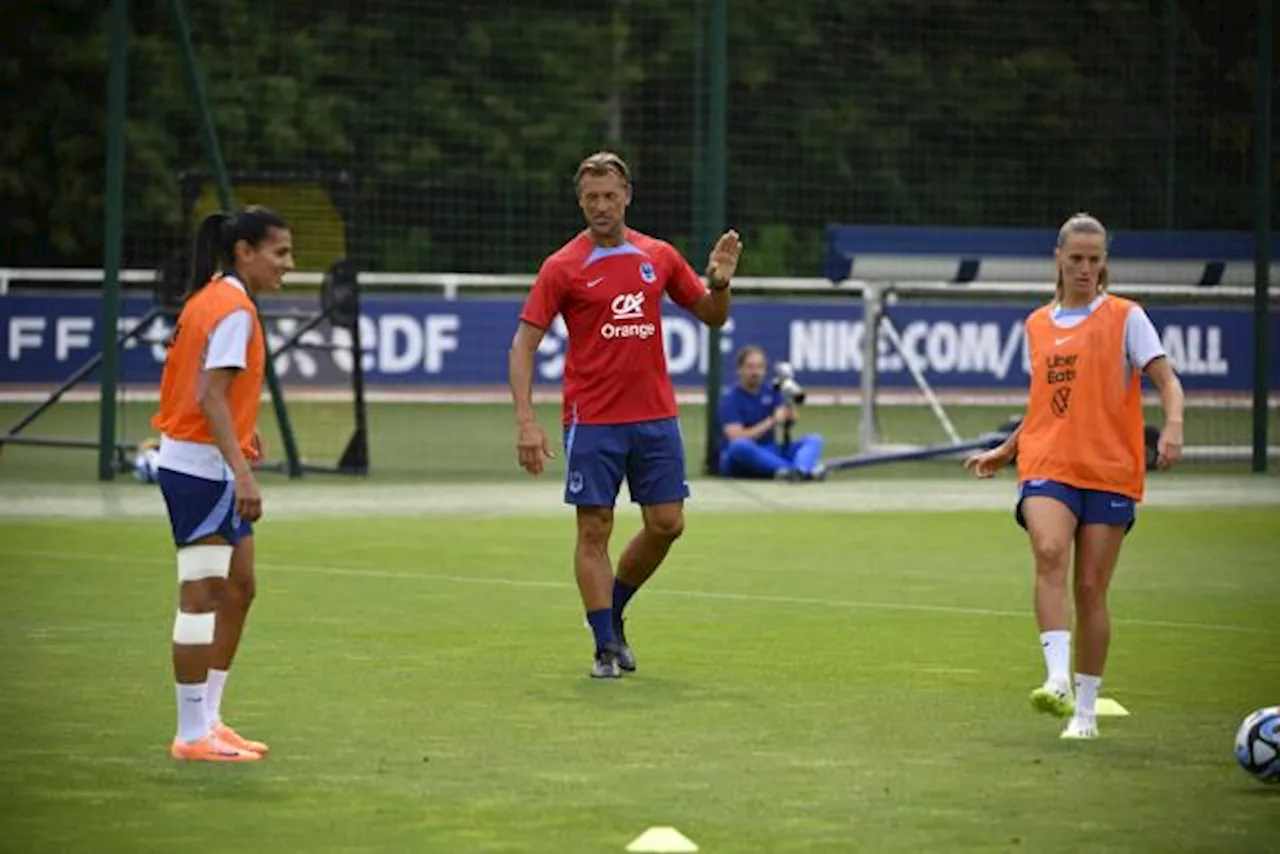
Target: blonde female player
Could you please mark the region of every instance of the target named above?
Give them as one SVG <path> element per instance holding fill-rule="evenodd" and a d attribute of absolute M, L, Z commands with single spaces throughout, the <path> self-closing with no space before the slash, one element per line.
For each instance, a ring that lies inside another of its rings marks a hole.
<path fill-rule="evenodd" d="M 161 433 L 157 476 L 167 507 L 177 552 L 178 610 L 174 621 L 172 655 L 177 686 L 178 725 L 169 753 L 175 760 L 237 762 L 257 760 L 269 750 L 266 745 L 242 737 L 220 720 L 221 696 L 255 589 L 252 523 L 262 516 L 262 501 L 249 463 L 262 453 L 256 424 L 267 356 L 252 295 L 280 287 L 282 278 L 293 267 L 291 234 L 283 219 L 267 208 L 251 207 L 237 214 L 214 213 L 202 222 L 195 241 L 191 289 L 172 334 L 161 382 L 159 410 L 152 423 Z"/>
<path fill-rule="evenodd" d="M 1061 738 L 1088 739 L 1098 736 L 1095 709 L 1110 640 L 1110 621 L 1106 596 L 1124 538 L 1135 522 L 1135 507 L 1144 495 L 1145 456 L 1141 377 L 1144 373 L 1158 390 L 1166 419 L 1158 441 L 1157 465 L 1164 469 L 1179 461 L 1183 442 L 1183 390 L 1148 316 L 1137 303 L 1107 294 L 1107 233 L 1100 221 L 1087 214 L 1075 214 L 1060 227 L 1055 253 L 1058 271 L 1055 300 L 1030 314 L 1025 325 L 1032 373 L 1027 414 L 1019 428 L 1001 446 L 969 457 L 964 463 L 980 478 L 991 477 L 1016 454 L 1019 489 L 1015 517 L 1028 533 L 1036 571 L 1035 606 L 1048 678 L 1030 697 L 1035 709 L 1070 718 Z M 1070 672 L 1072 610 L 1067 581 L 1072 565 L 1076 628 L 1074 698 Z"/>

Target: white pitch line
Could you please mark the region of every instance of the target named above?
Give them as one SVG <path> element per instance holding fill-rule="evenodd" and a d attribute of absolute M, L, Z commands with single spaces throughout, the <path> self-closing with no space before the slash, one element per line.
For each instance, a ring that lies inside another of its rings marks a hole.
<path fill-rule="evenodd" d="M 701 600 L 836 608 L 852 610 L 872 610 L 1024 619 L 1029 617 L 1028 611 L 914 603 L 850 600 L 758 594 L 654 588 L 646 595 Z M 341 577 L 365 578 L 534 589 L 578 590 L 573 583 L 493 577 L 473 577 L 444 574 L 412 573 L 338 566 L 284 564 L 258 561 L 257 568 L 270 571 Z M 1145 627 L 1263 636 L 1280 636 L 1280 631 L 1210 623 L 1199 623 L 1133 618 L 1113 618 L 1116 624 Z M 0 549 L 1 556 L 83 561 L 82 554 L 56 551 Z M 95 556 L 96 561 L 114 563 L 170 565 L 172 561 L 153 558 L 128 558 L 113 556 Z"/>
<path fill-rule="evenodd" d="M 804 485 L 708 478 L 693 481 L 690 513 L 697 516 L 751 512 L 823 513 L 934 512 L 994 510 L 1005 513 L 1009 525 L 1016 496 L 1012 478 L 979 481 L 961 478 L 956 464 L 957 477 L 901 480 L 834 479 L 822 484 Z M 268 519 L 475 517 L 569 517 L 558 476 L 535 482 L 452 484 L 445 486 L 359 482 L 275 482 L 265 487 Z M 134 483 L 90 487 L 17 482 L 0 484 L 0 519 L 107 518 L 164 518 L 163 502 L 158 489 Z M 1154 478 L 1139 517 L 1149 508 L 1228 505 L 1280 509 L 1280 478 L 1232 478 L 1189 475 Z M 626 503 L 618 508 L 619 516 L 639 515 L 634 506 Z"/>

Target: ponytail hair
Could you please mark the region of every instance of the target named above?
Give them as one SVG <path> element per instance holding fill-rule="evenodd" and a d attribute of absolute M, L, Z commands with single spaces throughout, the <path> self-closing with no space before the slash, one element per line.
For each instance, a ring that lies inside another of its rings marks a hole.
<path fill-rule="evenodd" d="M 260 206 L 250 206 L 235 214 L 221 211 L 210 214 L 199 225 L 194 242 L 188 294 L 193 294 L 205 286 L 220 270 L 233 269 L 236 261 L 235 246 L 242 240 L 253 246 L 260 245 L 272 228 L 284 229 L 288 227 L 283 218 L 270 209 Z"/>
<path fill-rule="evenodd" d="M 1064 246 L 1069 236 L 1076 234 L 1093 234 L 1102 236 L 1105 251 L 1107 240 L 1107 232 L 1105 227 L 1098 218 L 1084 212 L 1080 212 L 1067 219 L 1059 229 L 1056 246 L 1059 250 Z M 1105 261 L 1099 273 L 1098 287 L 1096 291 L 1100 294 L 1106 292 L 1109 282 L 1109 273 Z M 1064 284 L 1061 267 L 1058 266 L 1055 292 L 1057 301 L 1061 301 L 1064 291 Z"/>

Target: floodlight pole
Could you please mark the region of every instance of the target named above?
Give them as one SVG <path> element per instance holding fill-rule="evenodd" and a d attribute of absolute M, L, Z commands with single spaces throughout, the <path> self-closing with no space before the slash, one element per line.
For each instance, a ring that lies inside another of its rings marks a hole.
<path fill-rule="evenodd" d="M 727 0 L 709 0 L 710 10 L 709 28 L 699 31 L 708 34 L 708 49 L 705 54 L 708 62 L 705 139 L 705 156 L 700 165 L 703 170 L 698 183 L 703 197 L 696 210 L 701 215 L 695 231 L 695 244 L 701 252 L 708 252 L 725 226 L 726 165 L 727 157 Z M 706 393 L 706 429 L 704 462 L 707 475 L 716 472 L 719 443 L 718 407 L 721 389 L 722 357 L 722 330 L 713 327 L 708 329 Z M 698 13 L 705 7 L 699 4 Z"/>
<path fill-rule="evenodd" d="M 1268 401 L 1270 386 L 1268 373 L 1269 289 L 1272 241 L 1271 221 L 1272 155 L 1272 71 L 1274 52 L 1274 0 L 1258 0 L 1257 83 L 1254 130 L 1254 219 L 1255 253 L 1254 295 L 1253 422 L 1252 471 L 1259 473 L 1266 472 L 1268 463 Z"/>
<path fill-rule="evenodd" d="M 98 480 L 113 481 L 115 474 L 116 428 L 116 397 L 119 368 L 119 353 L 116 342 L 119 319 L 120 271 L 122 264 L 123 197 L 129 20 L 129 0 L 113 0 L 109 20 L 109 47 L 107 89 L 107 133 L 104 205 L 104 276 L 101 305 L 102 372 L 100 386 L 99 415 Z"/>
<path fill-rule="evenodd" d="M 221 206 L 226 212 L 234 211 L 234 199 L 228 174 L 221 154 L 216 131 L 196 62 L 188 25 L 182 0 L 168 0 L 187 85 L 197 105 L 201 122 L 201 132 Z M 275 369 L 265 322 L 260 318 L 260 330 L 266 350 L 265 373 L 286 457 L 286 470 L 291 478 L 301 477 L 303 472 L 294 434 L 285 404 L 283 395 Z"/>

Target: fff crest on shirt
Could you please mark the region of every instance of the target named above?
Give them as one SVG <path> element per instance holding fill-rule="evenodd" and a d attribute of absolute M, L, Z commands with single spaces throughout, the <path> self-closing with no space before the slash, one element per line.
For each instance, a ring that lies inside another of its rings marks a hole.
<path fill-rule="evenodd" d="M 639 274 L 642 280 L 646 284 L 653 284 L 657 279 L 656 271 L 652 263 L 646 260 L 640 263 L 639 268 Z"/>

